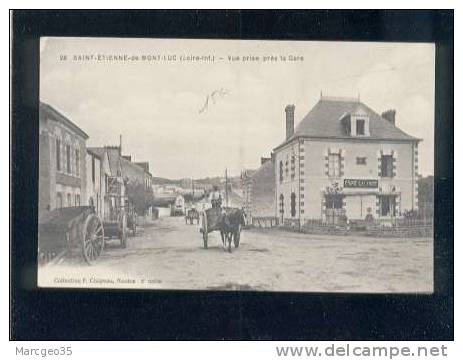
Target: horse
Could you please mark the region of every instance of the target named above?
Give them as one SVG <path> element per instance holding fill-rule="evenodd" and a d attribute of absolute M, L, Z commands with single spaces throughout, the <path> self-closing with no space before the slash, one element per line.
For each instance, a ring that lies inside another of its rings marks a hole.
<path fill-rule="evenodd" d="M 233 238 L 235 249 L 239 246 L 241 228 L 245 226 L 245 218 L 244 211 L 240 209 L 227 208 L 224 212 L 220 221 L 219 225 L 223 246 L 226 247 L 226 243 L 228 240 L 228 252 L 232 253 L 231 246 L 232 237 Z"/>

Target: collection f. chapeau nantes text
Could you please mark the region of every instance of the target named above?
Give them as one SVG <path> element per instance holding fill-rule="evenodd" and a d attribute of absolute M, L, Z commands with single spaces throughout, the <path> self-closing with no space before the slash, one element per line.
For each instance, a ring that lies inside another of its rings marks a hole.
<path fill-rule="evenodd" d="M 150 280 L 143 279 L 137 280 L 130 278 L 103 278 L 91 276 L 92 277 L 55 277 L 52 281 L 56 284 L 115 284 L 135 284 L 139 282 L 142 284 L 146 283 L 150 283 Z"/>

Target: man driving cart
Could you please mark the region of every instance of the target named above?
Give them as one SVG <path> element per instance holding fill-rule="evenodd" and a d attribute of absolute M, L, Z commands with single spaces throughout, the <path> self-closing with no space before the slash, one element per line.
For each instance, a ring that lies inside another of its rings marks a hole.
<path fill-rule="evenodd" d="M 213 186 L 213 190 L 210 194 L 210 195 L 209 199 L 212 206 L 212 208 L 221 208 L 222 204 L 222 197 L 220 192 L 218 188 L 219 187 L 215 185 Z"/>

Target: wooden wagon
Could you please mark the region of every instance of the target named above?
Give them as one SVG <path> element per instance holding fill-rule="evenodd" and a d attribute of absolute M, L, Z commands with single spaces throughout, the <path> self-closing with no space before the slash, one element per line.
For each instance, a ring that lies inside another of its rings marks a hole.
<path fill-rule="evenodd" d="M 79 206 L 56 209 L 45 214 L 39 219 L 39 241 L 38 258 L 39 264 L 44 264 L 52 261 L 72 252 L 77 251 L 88 264 L 93 264 L 103 251 L 104 245 L 104 228 L 101 220 L 96 214 L 93 206 Z"/>
<path fill-rule="evenodd" d="M 124 184 L 121 177 L 112 176 L 108 178 L 108 191 L 105 200 L 107 207 L 105 210 L 103 217 L 103 224 L 105 236 L 108 240 L 116 238 L 120 240 L 121 247 L 125 248 L 127 246 L 128 202 L 127 197 L 124 192 Z"/>

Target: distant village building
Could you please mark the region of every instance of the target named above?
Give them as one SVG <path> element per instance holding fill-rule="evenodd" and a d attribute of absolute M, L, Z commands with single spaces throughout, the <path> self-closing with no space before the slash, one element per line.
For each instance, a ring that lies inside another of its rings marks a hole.
<path fill-rule="evenodd" d="M 261 158 L 261 166 L 256 170 L 251 171 L 247 170 L 243 171 L 241 175 L 243 194 L 243 208 L 245 212 L 247 224 L 251 224 L 260 227 L 269 227 L 274 226 L 276 221 L 275 212 L 275 168 L 273 158 Z"/>
<path fill-rule="evenodd" d="M 406 210 L 416 210 L 418 206 L 417 190 L 418 170 L 418 144 L 420 140 L 405 133 L 396 126 L 394 110 L 389 110 L 380 115 L 357 99 L 322 97 L 294 130 L 294 105 L 287 105 L 286 110 L 286 140 L 274 149 L 275 159 L 275 183 L 276 187 L 275 212 L 281 223 L 295 224 L 312 218 L 334 223 L 343 219 L 364 219 L 369 213 L 374 218 L 385 220 L 400 216 Z"/>
<path fill-rule="evenodd" d="M 144 170 L 144 176 L 143 181 L 145 185 L 145 188 L 148 189 L 152 187 L 152 175 L 150 172 L 149 167 L 149 163 L 147 162 L 135 162 L 136 165 L 140 167 Z"/>
<path fill-rule="evenodd" d="M 88 135 L 66 117 L 48 104 L 40 102 L 39 111 L 39 129 L 40 133 L 39 154 L 39 215 L 51 209 L 73 206 L 78 206 L 82 204 L 86 189 L 86 142 Z"/>

